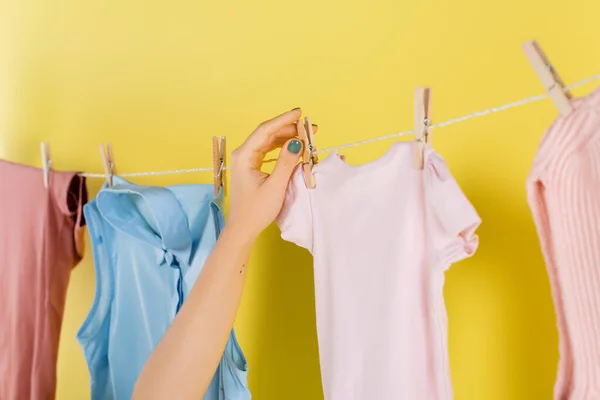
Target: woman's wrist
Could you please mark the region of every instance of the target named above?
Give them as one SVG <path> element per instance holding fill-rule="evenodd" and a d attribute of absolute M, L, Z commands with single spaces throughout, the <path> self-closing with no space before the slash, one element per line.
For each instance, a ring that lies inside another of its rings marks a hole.
<path fill-rule="evenodd" d="M 256 240 L 257 236 L 253 234 L 245 227 L 230 220 L 225 225 L 221 232 L 219 237 L 219 241 L 225 242 L 229 243 L 237 248 L 250 251 Z"/>

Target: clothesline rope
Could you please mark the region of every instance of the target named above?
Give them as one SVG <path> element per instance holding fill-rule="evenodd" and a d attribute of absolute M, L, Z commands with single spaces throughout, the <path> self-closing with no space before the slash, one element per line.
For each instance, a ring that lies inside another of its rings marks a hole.
<path fill-rule="evenodd" d="M 479 111 L 430 125 L 431 129 L 442 127 L 498 112 L 548 98 L 550 93 L 542 94 L 511 102 L 507 103 L 503 105 Z M 349 143 L 331 147 L 316 150 L 314 154 L 328 153 L 339 150 L 403 136 L 409 134 L 414 133 L 412 129 L 386 135 Z M 160 175 L 190 173 L 213 171 L 211 166 L 206 168 L 201 168 L 181 169 L 161 171 L 154 171 L 118 174 L 118 176 L 125 177 L 151 176 Z M 600 73 L 569 85 L 565 87 L 565 91 L 585 85 L 595 80 L 600 79 Z M 89 178 L 105 178 L 105 174 L 91 173 L 83 173 L 79 175 Z M 275 162 L 275 159 L 268 159 L 263 162 Z M 223 170 L 230 169 L 230 166 L 223 166 Z"/>

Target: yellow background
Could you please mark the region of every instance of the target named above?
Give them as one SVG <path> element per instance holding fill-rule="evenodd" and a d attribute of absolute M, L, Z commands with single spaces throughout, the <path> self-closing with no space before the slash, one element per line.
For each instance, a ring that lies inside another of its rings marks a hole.
<path fill-rule="evenodd" d="M 433 118 L 439 121 L 543 92 L 520 47 L 523 41 L 537 37 L 567 83 L 600 72 L 600 4 L 597 0 L 417 1 L 203 1 L 80 1 L 4 0 L 0 2 L 0 158 L 40 166 L 39 141 L 50 141 L 55 168 L 101 172 L 98 143 L 112 141 L 118 172 L 130 172 L 211 166 L 211 135 L 226 135 L 230 151 L 263 119 L 300 105 L 321 128 L 317 143 L 322 148 L 412 128 L 413 87 L 424 84 L 433 86 Z M 434 131 L 433 142 L 482 216 L 481 245 L 475 257 L 451 268 L 445 290 L 450 323 L 450 353 L 456 400 L 551 399 L 558 355 L 554 311 L 548 282 L 525 195 L 525 180 L 541 136 L 557 112 L 548 100 Z M 281 240 L 274 226 L 262 235 L 253 254 L 248 282 L 235 327 L 250 364 L 250 384 L 255 400 L 322 399 L 317 351 L 311 259 L 305 251 Z M 74 270 L 68 294 L 59 361 L 58 400 L 89 398 L 89 375 L 75 335 L 90 306 L 95 288 L 90 244 L 84 261 Z M 390 140 L 343 151 L 351 163 L 366 162 L 379 156 L 392 144 Z M 141 184 L 211 183 L 210 173 L 135 179 Z M 101 181 L 89 180 L 90 193 L 95 196 Z M 575 91 L 576 95 L 590 92 L 592 84 Z"/>

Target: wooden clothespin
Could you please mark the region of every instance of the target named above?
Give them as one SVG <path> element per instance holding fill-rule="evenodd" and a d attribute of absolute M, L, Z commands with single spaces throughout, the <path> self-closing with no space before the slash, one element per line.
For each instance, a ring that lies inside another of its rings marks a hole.
<path fill-rule="evenodd" d="M 109 143 L 104 144 L 100 144 L 100 151 L 107 182 L 108 186 L 111 187 L 113 183 L 113 177 L 115 173 L 115 164 L 112 151 L 111 144 Z"/>
<path fill-rule="evenodd" d="M 41 153 L 43 173 L 43 180 L 45 188 L 49 188 L 50 182 L 50 174 L 52 163 L 50 152 L 50 145 L 46 142 L 41 142 Z"/>
<path fill-rule="evenodd" d="M 311 189 L 316 187 L 316 183 L 314 175 L 312 173 L 312 168 L 318 161 L 317 155 L 313 152 L 317 150 L 314 144 L 314 133 L 310 119 L 306 116 L 304 123 L 300 120 L 297 121 L 297 128 L 299 137 L 303 144 L 303 153 L 302 157 L 303 161 L 303 169 L 306 186 Z"/>
<path fill-rule="evenodd" d="M 214 182 L 214 195 L 218 196 L 221 187 L 225 195 L 226 170 L 224 169 L 226 164 L 226 137 L 223 136 L 219 137 L 212 137 L 213 143 L 213 160 Z"/>
<path fill-rule="evenodd" d="M 309 142 L 309 157 L 313 165 L 318 163 L 318 155 L 313 153 L 316 151 L 316 147 L 315 143 L 313 126 L 309 117 L 305 117 L 305 129 L 307 133 L 307 137 Z"/>
<path fill-rule="evenodd" d="M 414 100 L 414 133 L 415 137 L 414 152 L 414 167 L 417 169 L 423 169 L 424 165 L 424 151 L 430 131 L 431 117 L 431 88 L 427 87 L 418 87 L 415 89 Z"/>
<path fill-rule="evenodd" d="M 573 110 L 571 103 L 571 94 L 565 90 L 565 86 L 562 80 L 537 42 L 534 40 L 523 43 L 523 49 L 533 68 L 553 101 L 559 110 L 560 114 L 564 116 L 569 115 Z"/>

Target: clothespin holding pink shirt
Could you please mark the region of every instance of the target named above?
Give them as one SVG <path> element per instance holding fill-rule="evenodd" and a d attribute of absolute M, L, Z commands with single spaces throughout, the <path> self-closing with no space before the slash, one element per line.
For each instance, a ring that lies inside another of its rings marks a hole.
<path fill-rule="evenodd" d="M 42 161 L 43 177 L 44 187 L 49 189 L 50 181 L 50 174 L 52 163 L 50 152 L 50 145 L 46 142 L 41 142 L 41 155 Z"/>
<path fill-rule="evenodd" d="M 226 172 L 225 168 L 226 162 L 226 139 L 224 136 L 218 137 L 214 136 L 212 139 L 213 143 L 213 160 L 214 182 L 214 195 L 218 196 L 221 187 L 223 191 L 223 195 L 225 195 Z"/>
<path fill-rule="evenodd" d="M 565 90 L 565 86 L 562 80 L 537 42 L 534 40 L 523 43 L 523 49 L 533 68 L 553 101 L 559 110 L 560 114 L 564 116 L 569 115 L 573 110 L 571 103 L 572 96 L 569 92 Z"/>
<path fill-rule="evenodd" d="M 313 128 L 309 118 L 305 116 L 304 125 L 301 120 L 297 120 L 297 127 L 298 135 L 303 144 L 302 167 L 307 188 L 311 189 L 316 187 L 316 182 L 312 170 L 313 166 L 318 162 L 318 157 L 314 152 L 316 151 Z"/>
<path fill-rule="evenodd" d="M 415 89 L 414 100 L 414 133 L 415 137 L 414 150 L 414 165 L 415 169 L 423 169 L 424 165 L 424 152 L 430 131 L 431 117 L 431 88 L 427 87 L 418 87 Z"/>
<path fill-rule="evenodd" d="M 115 164 L 113 156 L 111 144 L 109 143 L 104 144 L 100 144 L 100 151 L 104 169 L 107 183 L 110 188 L 113 183 L 113 177 L 115 173 Z"/>

